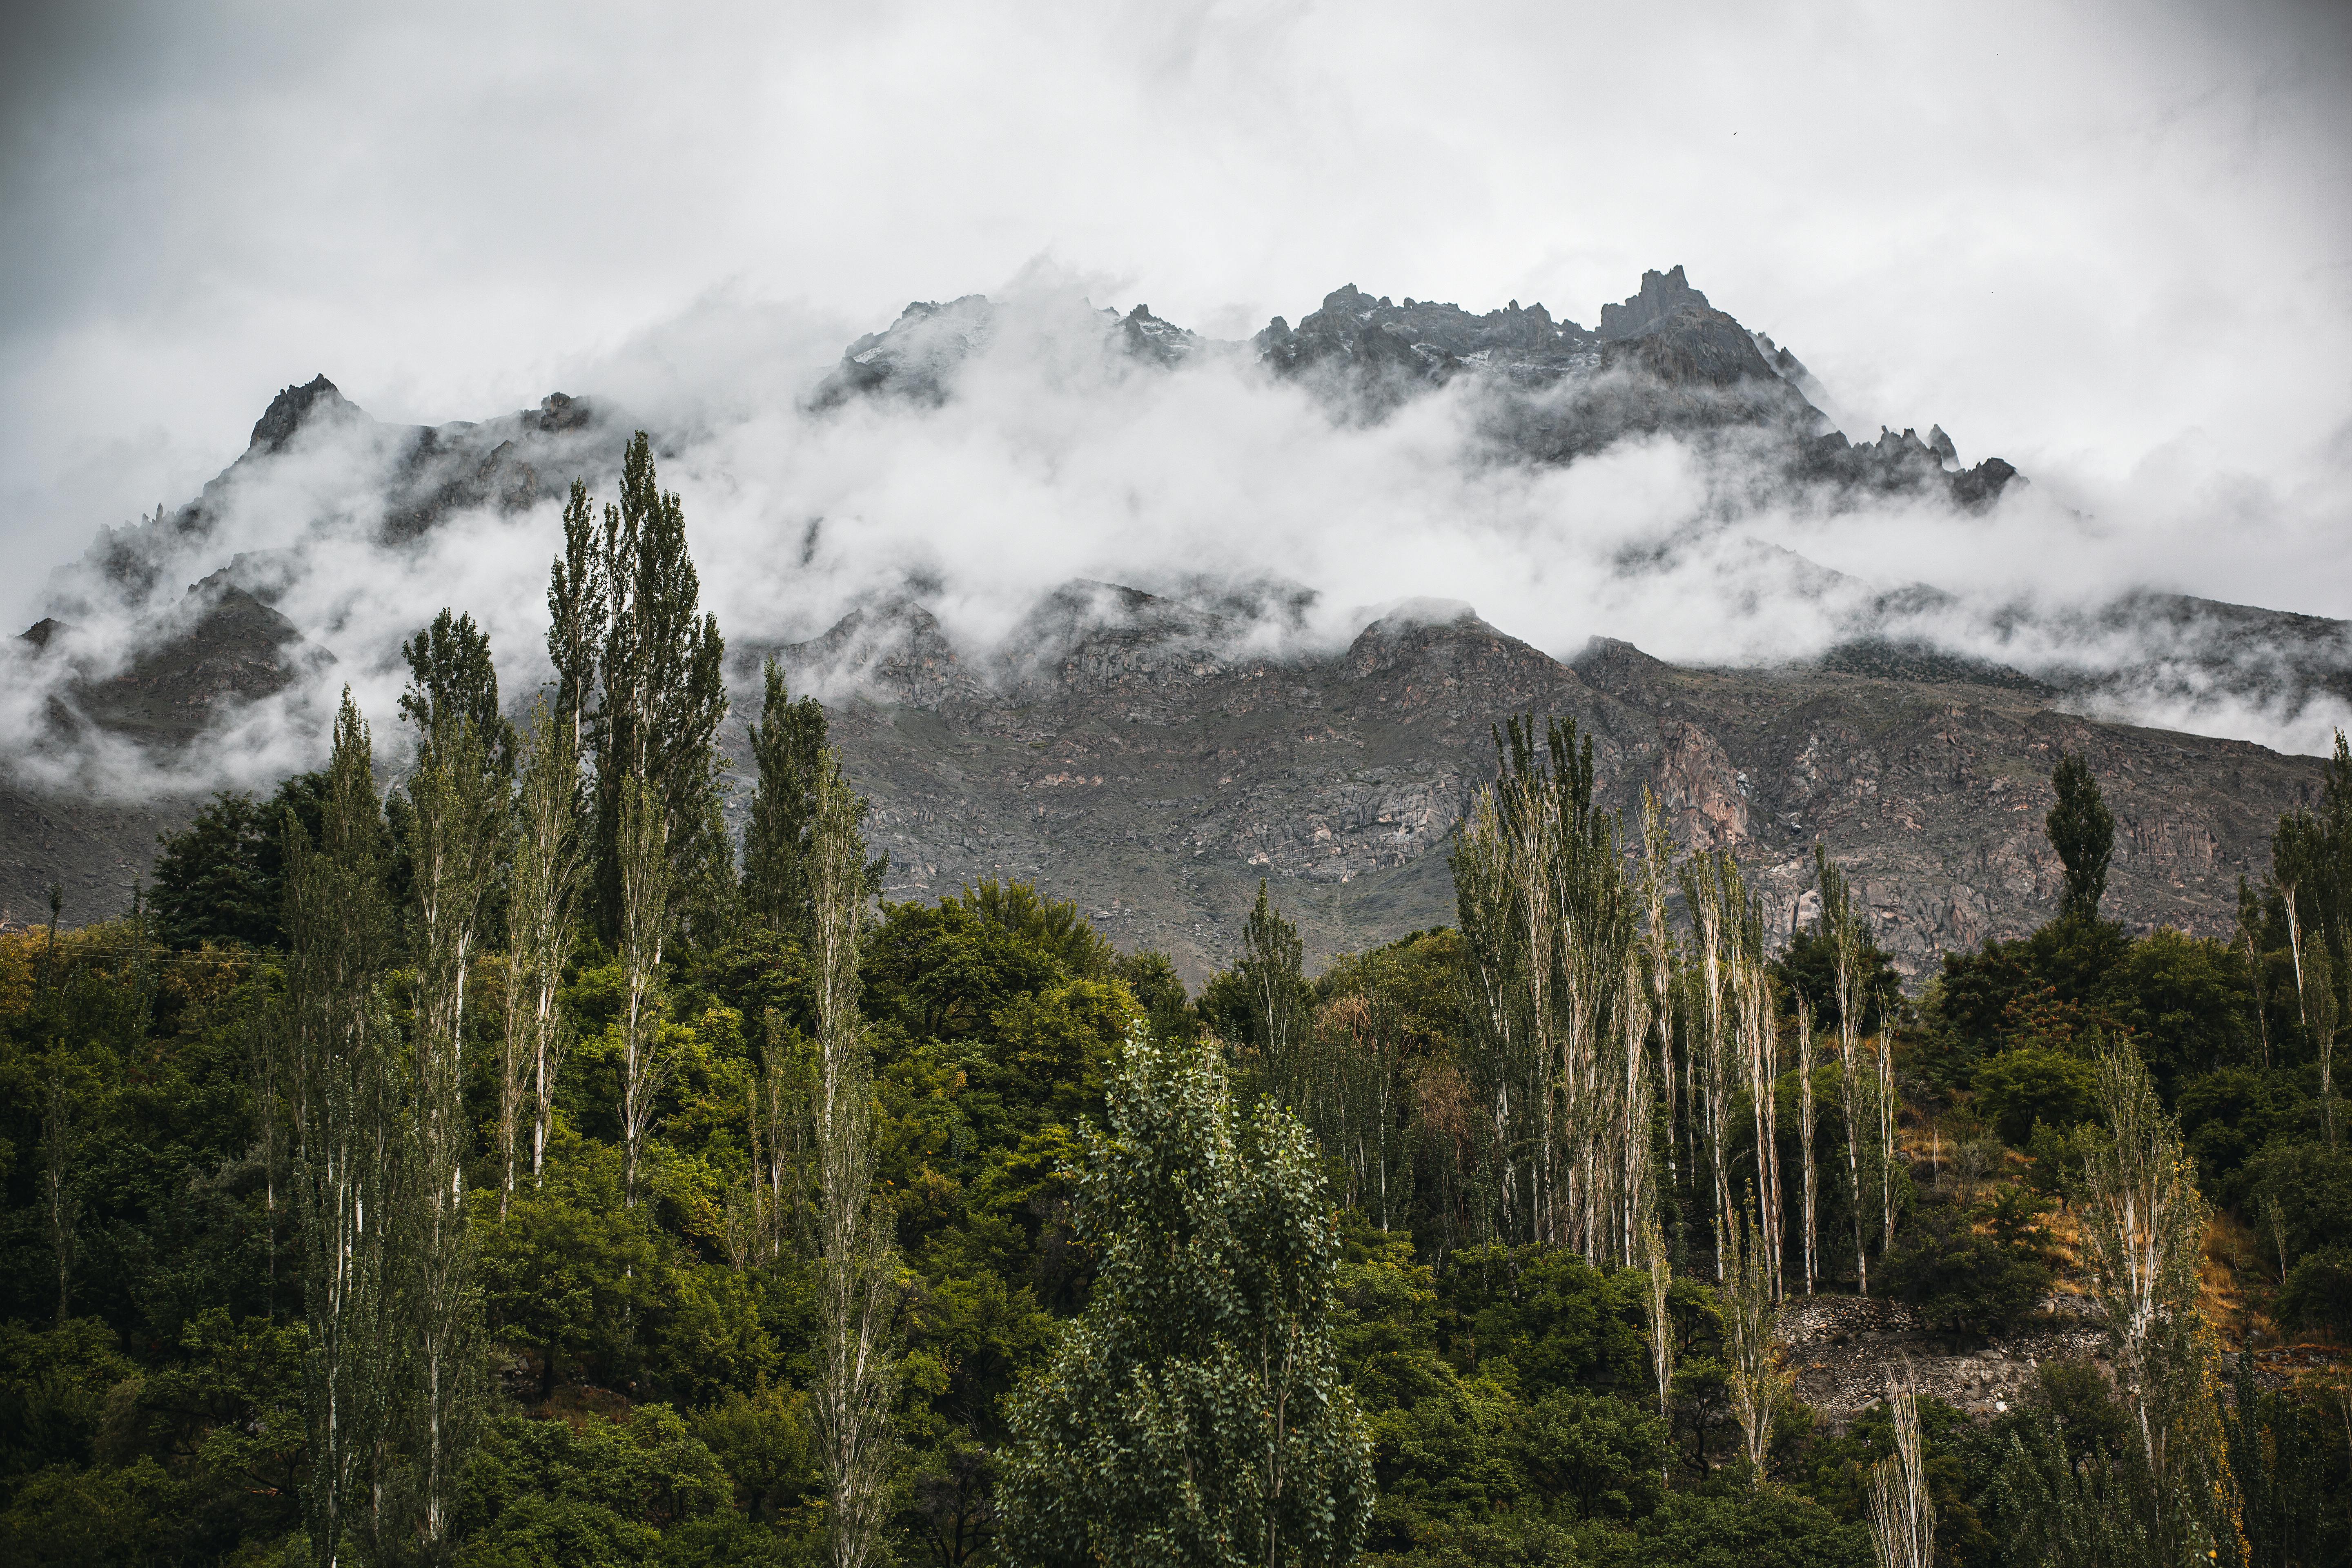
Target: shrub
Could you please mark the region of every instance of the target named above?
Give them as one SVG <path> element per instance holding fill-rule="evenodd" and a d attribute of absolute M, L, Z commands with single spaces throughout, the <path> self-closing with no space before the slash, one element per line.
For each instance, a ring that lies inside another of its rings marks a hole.
<path fill-rule="evenodd" d="M 1979 1109 L 2010 1145 L 2025 1147 L 2036 1121 L 2064 1129 L 2093 1120 L 2099 1113 L 2095 1071 L 2090 1062 L 2039 1047 L 2019 1047 L 2002 1053 L 1976 1071 L 1975 1079 Z"/>
<path fill-rule="evenodd" d="M 2352 1248 L 2329 1247 L 2306 1254 L 2295 1262 L 2287 1277 L 2278 1300 L 2278 1317 L 2283 1324 L 2299 1328 L 2325 1331 L 2342 1342 L 2352 1342 Z"/>
<path fill-rule="evenodd" d="M 1527 1408 L 1520 1431 L 1521 1465 L 1528 1479 L 1547 1496 L 1574 1498 L 1581 1517 L 1623 1519 L 1646 1514 L 1657 1505 L 1662 1487 L 1660 1473 L 1665 1456 L 1665 1433 L 1659 1416 L 1622 1399 L 1575 1390 L 1559 1390 L 1545 1396 Z"/>
<path fill-rule="evenodd" d="M 1940 1331 L 1989 1335 L 2003 1331 L 2027 1312 L 2051 1286 L 2052 1275 L 2032 1245 L 1975 1231 L 1969 1215 L 1950 1207 L 1937 1207 L 1918 1212 L 1883 1266 L 1883 1279 L 1893 1294 L 1917 1308 L 1928 1326 Z"/>

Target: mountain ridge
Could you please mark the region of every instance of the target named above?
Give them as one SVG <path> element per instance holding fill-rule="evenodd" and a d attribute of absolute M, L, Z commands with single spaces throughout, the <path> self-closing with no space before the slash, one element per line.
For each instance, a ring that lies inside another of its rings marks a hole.
<path fill-rule="evenodd" d="M 1195 983 L 1229 955 L 1258 875 L 1275 879 L 1317 957 L 1452 920 L 1452 891 L 1442 852 L 1475 787 L 1493 774 L 1495 726 L 1514 713 L 1572 719 L 1594 740 L 1601 800 L 1635 824 L 1647 788 L 1684 847 L 1729 848 L 1748 864 L 1773 928 L 1785 933 L 1799 916 L 1816 837 L 1839 858 L 1879 925 L 1878 940 L 1915 980 L 1939 952 L 2032 929 L 2055 910 L 2061 870 L 2041 833 L 2051 768 L 2063 752 L 2087 754 L 2118 816 L 2118 852 L 2108 908 L 2129 925 L 2225 933 L 2236 914 L 2236 876 L 2261 873 L 2275 817 L 2315 791 L 2320 764 L 2245 743 L 2102 723 L 2052 709 L 2041 693 L 1951 670 L 1932 683 L 1816 668 L 1722 672 L 1674 666 L 1606 637 L 1564 662 L 1465 613 L 1371 623 L 1340 653 L 1287 659 L 1217 653 L 1163 629 L 1178 618 L 1148 603 L 1159 625 L 1095 625 L 1043 668 L 1002 688 L 938 672 L 967 662 L 919 605 L 896 610 L 907 653 L 867 658 L 852 695 L 833 698 L 836 733 L 855 777 L 874 803 L 873 841 L 890 855 L 889 895 L 928 898 L 989 877 L 1030 879 L 1086 908 L 1122 943 L 1164 947 Z M 799 682 L 838 691 L 831 637 L 740 652 L 745 665 L 773 650 Z"/>
<path fill-rule="evenodd" d="M 1298 894 L 1311 950 L 1320 955 L 1452 918 L 1441 847 L 1475 784 L 1491 773 L 1493 727 L 1512 712 L 1572 717 L 1595 739 L 1612 805 L 1631 814 L 1650 789 L 1685 844 L 1730 847 L 1748 860 L 1781 929 L 1796 914 L 1811 840 L 1822 837 L 1886 916 L 1884 941 L 1915 976 L 1935 950 L 2037 924 L 2056 886 L 2032 807 L 2059 750 L 2088 750 L 2124 805 L 2116 907 L 2131 921 L 2210 926 L 2234 909 L 2234 875 L 2256 869 L 2270 822 L 2308 791 L 2317 765 L 2252 746 L 2107 722 L 2061 707 L 2121 700 L 2138 689 L 2240 693 L 2285 708 L 2352 695 L 2352 626 L 2147 592 L 2084 614 L 2078 644 L 2154 627 L 2171 639 L 2140 666 L 2083 664 L 1944 646 L 1931 628 L 1952 597 L 1926 585 L 1880 592 L 1759 542 L 1807 582 L 1855 598 L 1839 639 L 1814 658 L 1742 668 L 1680 668 L 1604 637 L 1561 660 L 1446 601 L 1394 607 L 1339 647 L 1304 641 L 1315 591 L 1239 570 L 1160 589 L 1077 578 L 1041 592 L 994 647 L 959 644 L 913 585 L 868 595 L 805 642 L 735 640 L 738 691 L 750 691 L 758 654 L 778 652 L 798 689 L 822 692 L 891 862 L 891 896 L 927 896 L 988 875 L 1033 877 L 1086 906 L 1120 941 L 1168 945 L 1195 980 L 1230 952 L 1229 923 L 1265 874 Z M 1311 389 L 1338 421 L 1381 421 L 1411 399 L 1460 382 L 1476 395 L 1478 437 L 1515 462 L 1572 463 L 1624 438 L 1671 431 L 1707 449 L 1768 450 L 1780 476 L 1837 499 L 1906 492 L 1981 511 L 2023 478 L 1996 457 L 1964 469 L 1941 427 L 1852 443 L 1808 395 L 1811 374 L 1790 350 L 1714 307 L 1676 266 L 1585 327 L 1516 300 L 1492 311 L 1337 289 L 1294 327 L 1279 317 L 1248 341 L 1209 340 L 1138 306 L 1071 317 L 1139 373 L 1171 374 L 1200 359 L 1237 355 Z M 154 597 L 165 564 L 201 552 L 240 494 L 340 438 L 368 456 L 348 521 L 388 550 L 416 550 L 452 517 L 526 515 L 550 503 L 558 477 L 609 478 L 625 418 L 613 404 L 555 393 L 532 410 L 433 426 L 380 425 L 321 374 L 275 395 L 243 452 L 193 500 L 95 544 L 100 580 L 154 604 L 126 658 L 90 647 L 65 595 L 25 638 L 26 668 L 76 671 L 51 696 L 49 746 L 98 731 L 167 756 L 337 657 L 272 608 L 311 565 L 300 546 L 241 552 L 201 579 L 212 619 Z M 158 830 L 185 820 L 194 795 L 127 804 L 17 780 L 0 785 L 0 918 L 27 918 L 52 876 L 72 882 L 86 915 L 120 909 Z M 803 405 L 823 420 L 861 397 L 942 405 L 1010 318 L 982 295 L 916 304 L 884 330 L 857 338 Z M 741 764 L 743 711 L 725 732 Z"/>

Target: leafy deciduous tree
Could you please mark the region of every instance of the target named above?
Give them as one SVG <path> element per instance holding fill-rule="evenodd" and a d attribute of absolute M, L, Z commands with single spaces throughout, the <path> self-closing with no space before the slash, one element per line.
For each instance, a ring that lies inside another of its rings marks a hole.
<path fill-rule="evenodd" d="M 1372 1502 L 1368 1443 L 1351 1395 L 1339 1377 L 1332 1330 L 1338 1235 L 1312 1147 L 1295 1117 L 1270 1102 L 1239 1116 L 1215 1058 L 1198 1047 L 1156 1043 L 1139 1029 L 1109 1089 L 1108 1131 L 1093 1135 L 1081 1189 L 1081 1232 L 1102 1258 L 1094 1297 L 1047 1368 L 1018 1394 L 1003 1475 L 1004 1553 L 1015 1564 L 1194 1563 L 1247 1568 L 1346 1563 L 1362 1541 Z"/>
<path fill-rule="evenodd" d="M 2046 817 L 2047 833 L 2063 866 L 2065 884 L 2060 919 L 2088 923 L 2096 921 L 2113 853 L 2114 818 L 2084 757 L 2080 755 L 2063 756 L 2052 777 L 2058 799 Z"/>

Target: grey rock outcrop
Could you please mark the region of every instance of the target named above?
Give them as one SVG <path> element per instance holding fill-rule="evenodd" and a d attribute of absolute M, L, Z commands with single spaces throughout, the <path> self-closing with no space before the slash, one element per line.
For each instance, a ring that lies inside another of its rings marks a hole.
<path fill-rule="evenodd" d="M 2119 821 L 2109 907 L 2133 925 L 2225 932 L 2234 916 L 2236 876 L 2262 870 L 2276 816 L 2316 788 L 2318 764 L 2248 744 L 2095 723 L 2051 708 L 2049 689 L 1993 666 L 1692 671 L 1605 640 L 1566 665 L 1457 607 L 1417 609 L 1367 626 L 1344 651 L 1281 658 L 1253 650 L 1246 621 L 1109 584 L 1073 584 L 1047 597 L 1013 648 L 990 662 L 961 658 L 929 616 L 911 605 L 858 613 L 823 638 L 781 650 L 799 686 L 826 691 L 851 773 L 873 801 L 872 842 L 890 857 L 889 895 L 927 898 L 991 876 L 1029 879 L 1091 910 L 1122 945 L 1165 947 L 1195 983 L 1232 956 L 1257 878 L 1271 878 L 1318 956 L 1453 920 L 1446 845 L 1474 791 L 1494 773 L 1494 727 L 1517 712 L 1574 718 L 1593 739 L 1603 799 L 1635 819 L 1646 788 L 1685 846 L 1728 848 L 1747 865 L 1779 931 L 1796 921 L 1818 836 L 1845 865 L 1886 949 L 1916 976 L 1943 950 L 2032 929 L 2054 910 L 2063 877 L 2041 828 L 2057 755 L 2088 753 Z"/>
<path fill-rule="evenodd" d="M 1603 340 L 1615 341 L 1634 337 L 1650 329 L 1672 311 L 1685 306 L 1706 310 L 1711 307 L 1705 294 L 1688 285 L 1683 266 L 1677 264 L 1665 273 L 1645 270 L 1638 292 L 1620 304 L 1604 304 L 1601 310 L 1599 334 Z"/>

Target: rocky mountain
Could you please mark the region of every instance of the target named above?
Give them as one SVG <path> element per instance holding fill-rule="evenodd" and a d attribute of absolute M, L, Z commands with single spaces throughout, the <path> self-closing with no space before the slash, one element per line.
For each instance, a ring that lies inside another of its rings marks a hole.
<path fill-rule="evenodd" d="M 2117 852 L 2106 907 L 2133 925 L 2227 933 L 2234 920 L 2236 877 L 2267 868 L 2267 835 L 2280 812 L 2315 795 L 2319 764 L 2249 744 L 2094 722 L 2053 708 L 2047 689 L 1993 666 L 1683 669 L 1604 639 L 1565 664 L 1485 623 L 1465 606 L 1419 605 L 1370 625 L 1343 651 L 1281 659 L 1246 651 L 1243 622 L 1129 589 L 1074 583 L 1050 599 L 1017 661 L 959 651 L 923 608 L 907 602 L 853 616 L 819 640 L 775 649 L 800 685 L 856 694 L 834 701 L 835 733 L 874 807 L 873 837 L 889 854 L 892 897 L 931 896 L 990 877 L 1027 879 L 1080 904 L 1122 945 L 1163 947 L 1194 982 L 1232 954 L 1258 879 L 1268 878 L 1318 956 L 1453 921 L 1449 836 L 1475 788 L 1494 774 L 1496 725 L 1511 713 L 1570 718 L 1593 742 L 1602 798 L 1636 824 L 1646 789 L 1685 847 L 1731 848 L 1749 868 L 1779 930 L 1803 915 L 1816 837 L 1844 863 L 1886 949 L 1915 976 L 1942 950 L 2030 930 L 2054 912 L 2062 878 L 2043 832 L 2051 771 L 2062 752 L 2087 754 L 2117 817 Z"/>
<path fill-rule="evenodd" d="M 2120 823 L 2110 908 L 2135 924 L 2226 929 L 2240 873 L 2261 874 L 2276 815 L 2314 790 L 2317 764 L 2250 745 L 2095 721 L 2142 700 L 2231 700 L 2291 716 L 2313 702 L 2352 702 L 2352 629 L 2341 623 L 2144 592 L 2078 612 L 1962 605 L 1927 584 L 1877 590 L 1780 552 L 1790 591 L 1837 603 L 1843 638 L 1816 658 L 1773 668 L 1680 668 L 1605 638 L 1564 663 L 1454 604 L 1396 608 L 1340 647 L 1313 640 L 1313 589 L 1213 562 L 1187 582 L 1064 584 L 989 647 L 960 645 L 934 616 L 919 571 L 900 592 L 868 592 L 821 637 L 768 646 L 730 627 L 742 690 L 769 650 L 829 703 L 855 778 L 871 795 L 894 898 L 938 894 L 986 876 L 1026 877 L 1080 902 L 1122 944 L 1166 947 L 1195 981 L 1229 956 L 1258 878 L 1272 879 L 1319 956 L 1452 920 L 1447 837 L 1494 760 L 1493 729 L 1514 712 L 1571 718 L 1591 737 L 1609 803 L 1633 815 L 1648 790 L 1685 845 L 1730 847 L 1750 866 L 1779 926 L 1799 918 L 1816 837 L 1848 865 L 1889 949 L 1915 974 L 1941 949 L 2030 928 L 2054 908 L 2057 873 L 2041 830 L 2056 755 L 2088 753 Z M 545 514 L 572 476 L 606 480 L 629 422 L 604 403 L 562 395 L 485 422 L 404 426 L 375 422 L 321 376 L 278 394 L 232 465 L 182 508 L 103 534 L 0 672 L 37 696 L 0 779 L 0 920 L 37 918 L 52 879 L 67 882 L 71 919 L 120 909 L 159 831 L 194 809 L 197 773 L 171 767 L 263 705 L 332 684 L 331 661 L 387 658 L 279 612 L 331 537 L 411 560 L 449 528 Z M 1956 521 L 1996 505 L 2023 479 L 1998 458 L 1966 468 L 1940 427 L 1851 442 L 1822 411 L 1828 396 L 1794 353 L 1718 310 L 1675 267 L 1584 327 L 1536 304 L 1486 310 L 1340 288 L 1294 326 L 1279 316 L 1247 341 L 1210 340 L 1138 306 L 1054 315 L 1058 345 L 1151 376 L 1214 362 L 1305 387 L 1340 425 L 1376 426 L 1441 388 L 1467 400 L 1475 463 L 1573 464 L 1625 439 L 1664 434 L 1724 458 L 1725 485 L 1766 486 L 1832 510 L 1894 493 L 1947 504 Z M 798 417 L 824 422 L 863 398 L 922 414 L 962 396 L 967 367 L 1036 321 L 975 294 L 908 308 L 894 324 L 857 340 L 807 395 Z M 238 552 L 228 522 L 257 497 L 308 521 L 292 544 Z M 100 786 L 97 759 L 137 754 L 163 783 L 129 800 Z M 1942 632 L 1965 612 L 1979 634 L 1961 647 Z"/>
<path fill-rule="evenodd" d="M 1632 437 L 1661 434 L 1764 441 L 1772 470 L 1792 482 L 1873 494 L 1940 488 L 1960 505 L 1979 509 L 1995 500 L 2017 472 L 1999 458 L 1960 470 L 1952 441 L 1937 427 L 1924 440 L 1910 431 L 1855 446 L 1807 397 L 1819 385 L 1793 354 L 1712 306 L 1678 267 L 1645 273 L 1637 294 L 1602 308 L 1597 331 L 1552 316 L 1540 302 L 1475 314 L 1455 304 L 1369 295 L 1351 283 L 1333 291 L 1294 328 L 1280 315 L 1245 343 L 1209 340 L 1153 316 L 1146 306 L 1093 312 L 1093 328 L 1113 350 L 1162 369 L 1204 355 L 1247 357 L 1276 376 L 1313 384 L 1338 413 L 1375 420 L 1419 395 L 1467 378 L 1484 396 L 1484 431 L 1496 453 L 1516 460 L 1564 464 Z M 855 341 L 810 401 L 820 412 L 867 395 L 936 405 L 951 396 L 961 367 L 992 344 L 1003 309 L 977 294 L 945 303 L 913 301 L 888 329 Z"/>
<path fill-rule="evenodd" d="M 335 489 L 309 498 L 326 521 L 349 522 L 391 544 L 419 541 L 446 518 L 470 510 L 520 511 L 558 494 L 573 473 L 611 467 L 608 412 L 592 401 L 553 393 L 539 407 L 478 423 L 460 421 L 432 426 L 383 425 L 350 402 L 323 374 L 279 392 L 254 426 L 247 448 L 193 500 L 169 514 L 162 508 L 132 528 L 101 528 L 89 557 L 100 578 L 132 598 L 152 592 L 165 563 L 210 538 L 243 488 L 262 485 L 302 460 L 302 448 L 339 434 L 338 464 L 359 464 Z M 228 567 L 240 584 L 266 600 L 283 589 L 285 576 L 303 565 L 298 556 L 281 553 L 269 558 L 242 556 Z"/>

